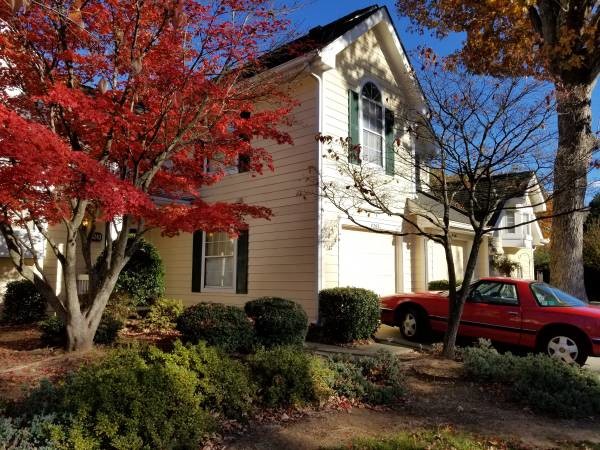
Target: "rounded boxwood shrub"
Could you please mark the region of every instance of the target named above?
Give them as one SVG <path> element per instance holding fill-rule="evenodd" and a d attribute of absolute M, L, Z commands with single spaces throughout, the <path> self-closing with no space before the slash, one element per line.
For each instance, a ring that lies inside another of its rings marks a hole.
<path fill-rule="evenodd" d="M 252 349 L 254 344 L 254 331 L 251 323 L 241 308 L 217 303 L 199 303 L 184 310 L 177 320 L 177 330 L 181 332 L 184 341 L 194 343 L 204 340 L 207 344 L 220 347 L 227 352 L 246 352 Z"/>
<path fill-rule="evenodd" d="M 378 295 L 372 291 L 360 288 L 348 287 L 344 288 L 335 288 L 322 290 L 319 294 L 319 319 L 322 335 L 326 338 L 338 342 L 351 342 L 355 340 L 370 338 L 377 329 L 380 315 Z"/>
<path fill-rule="evenodd" d="M 271 349 L 260 349 L 248 359 L 252 372 L 252 379 L 256 381 L 259 387 L 259 395 L 264 405 L 271 407 L 308 404 L 323 401 L 333 393 L 331 386 L 334 380 L 334 373 L 322 358 L 308 353 L 295 346 L 282 346 Z"/>
<path fill-rule="evenodd" d="M 2 319 L 2 323 L 15 324 L 21 324 L 34 323 L 44 318 L 46 314 L 47 303 L 43 296 L 40 294 L 32 282 L 28 280 L 18 280 L 7 284 L 4 296 Z"/>
<path fill-rule="evenodd" d="M 135 305 L 140 306 L 149 305 L 163 295 L 164 291 L 164 268 L 159 254 L 154 245 L 146 241 L 142 240 L 138 245 L 138 247 L 120 273 L 113 292 L 114 296 L 124 296 L 129 298 Z"/>
<path fill-rule="evenodd" d="M 257 342 L 261 345 L 268 347 L 280 345 L 302 345 L 305 339 L 308 327 L 308 318 L 303 308 L 295 302 L 290 300 L 274 297 L 264 297 L 246 303 L 244 308 L 246 313 L 254 322 L 254 326 Z"/>

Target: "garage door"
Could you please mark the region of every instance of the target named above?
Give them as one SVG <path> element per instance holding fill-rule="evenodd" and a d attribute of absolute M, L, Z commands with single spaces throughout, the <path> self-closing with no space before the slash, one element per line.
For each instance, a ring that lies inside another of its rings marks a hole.
<path fill-rule="evenodd" d="M 360 287 L 372 290 L 381 295 L 391 294 L 395 292 L 395 280 L 396 266 L 394 236 L 350 229 L 342 229 L 340 244 L 340 286 L 351 286 Z"/>
<path fill-rule="evenodd" d="M 428 240 L 427 245 L 427 281 L 442 280 L 448 280 L 448 270 L 446 262 L 445 251 L 442 245 L 431 240 Z M 451 245 L 455 267 L 455 272 L 458 279 L 462 279 L 464 272 L 464 265 L 466 253 L 465 250 L 466 246 L 465 242 L 460 241 Z"/>

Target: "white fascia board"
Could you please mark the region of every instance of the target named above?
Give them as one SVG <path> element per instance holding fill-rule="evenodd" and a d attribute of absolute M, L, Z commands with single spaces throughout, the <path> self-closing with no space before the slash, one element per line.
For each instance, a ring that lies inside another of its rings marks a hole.
<path fill-rule="evenodd" d="M 391 18 L 385 8 L 381 8 L 376 12 L 350 30 L 323 48 L 320 53 L 321 59 L 325 65 L 331 68 L 335 68 L 337 55 L 374 27 L 384 21 L 387 32 L 387 38 L 391 40 L 392 46 L 396 51 L 391 55 L 399 65 L 403 67 L 406 73 L 413 83 L 418 93 L 418 97 L 422 104 L 423 114 L 427 110 L 425 98 L 421 88 L 417 80 L 413 74 L 412 68 Z"/>

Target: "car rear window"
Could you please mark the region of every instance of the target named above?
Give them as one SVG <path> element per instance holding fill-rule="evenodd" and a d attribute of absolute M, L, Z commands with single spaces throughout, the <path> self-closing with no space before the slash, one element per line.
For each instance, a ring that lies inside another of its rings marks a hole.
<path fill-rule="evenodd" d="M 557 288 L 545 283 L 532 283 L 530 286 L 536 300 L 540 307 L 573 307 L 588 306 L 585 302 L 564 292 Z"/>

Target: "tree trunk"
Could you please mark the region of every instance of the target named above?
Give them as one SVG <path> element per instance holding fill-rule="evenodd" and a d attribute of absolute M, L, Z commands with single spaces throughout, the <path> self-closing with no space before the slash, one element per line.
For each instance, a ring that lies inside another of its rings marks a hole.
<path fill-rule="evenodd" d="M 66 324 L 67 332 L 67 336 L 66 351 L 86 351 L 91 349 L 94 343 L 93 341 L 97 327 L 90 327 L 83 321 L 71 321 Z"/>
<path fill-rule="evenodd" d="M 590 167 L 593 144 L 593 136 L 591 128 L 591 98 L 592 86 L 586 84 L 559 88 L 557 92 L 557 101 L 559 144 L 554 166 L 554 187 L 553 210 L 556 215 L 552 220 L 550 275 L 552 284 L 565 291 L 581 299 L 587 299 L 584 283 L 583 258 L 583 231 L 584 213 L 580 211 L 584 208 L 587 182 L 587 173 Z"/>
<path fill-rule="evenodd" d="M 450 290 L 449 303 L 449 312 L 447 329 L 444 337 L 442 354 L 445 358 L 454 359 L 456 348 L 456 342 L 461 319 L 467 295 L 466 287 L 470 284 L 474 274 L 477 262 L 479 250 L 481 243 L 481 237 L 476 234 L 473 239 L 468 261 L 465 270 L 463 278 L 463 287 L 460 292 Z M 452 258 L 451 246 L 449 245 L 446 256 Z"/>

